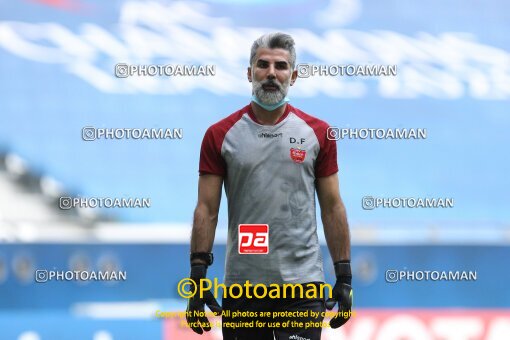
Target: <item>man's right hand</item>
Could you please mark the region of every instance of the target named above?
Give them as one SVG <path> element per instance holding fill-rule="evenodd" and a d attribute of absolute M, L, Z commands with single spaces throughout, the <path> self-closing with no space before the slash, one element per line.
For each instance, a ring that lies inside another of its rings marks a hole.
<path fill-rule="evenodd" d="M 222 309 L 210 290 L 204 291 L 202 299 L 200 296 L 200 280 L 206 278 L 207 266 L 204 264 L 192 264 L 190 277 L 195 283 L 196 292 L 194 296 L 189 299 L 186 312 L 186 319 L 189 327 L 195 332 L 202 335 L 204 331 L 211 331 L 211 326 L 208 319 L 205 315 L 204 307 L 205 303 L 213 313 L 218 316 L 222 314 Z"/>

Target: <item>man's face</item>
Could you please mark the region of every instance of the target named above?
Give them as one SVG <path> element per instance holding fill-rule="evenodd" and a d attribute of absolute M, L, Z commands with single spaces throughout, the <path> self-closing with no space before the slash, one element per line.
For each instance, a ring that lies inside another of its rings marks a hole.
<path fill-rule="evenodd" d="M 248 80 L 252 82 L 253 92 L 262 103 L 269 105 L 275 104 L 281 101 L 287 95 L 289 86 L 293 85 L 297 76 L 297 71 L 292 71 L 289 61 L 290 55 L 288 51 L 280 48 L 273 49 L 265 48 L 258 48 L 252 67 L 248 67 Z"/>

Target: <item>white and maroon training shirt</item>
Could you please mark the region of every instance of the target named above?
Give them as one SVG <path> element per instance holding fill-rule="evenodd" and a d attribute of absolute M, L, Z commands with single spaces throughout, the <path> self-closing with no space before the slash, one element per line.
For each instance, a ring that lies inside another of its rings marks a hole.
<path fill-rule="evenodd" d="M 250 104 L 208 128 L 202 143 L 199 170 L 200 174 L 214 174 L 223 176 L 228 205 L 228 234 L 224 284 L 229 285 L 236 283 L 243 285 L 247 279 L 252 284 L 272 284 L 318 282 L 324 282 L 323 264 L 317 234 L 315 203 L 315 179 L 338 172 L 336 142 L 327 138 L 327 123 L 309 115 L 288 104 L 283 115 L 275 125 L 263 125 L 258 122 Z M 239 228 L 240 224 L 268 224 L 268 253 L 239 253 Z"/>

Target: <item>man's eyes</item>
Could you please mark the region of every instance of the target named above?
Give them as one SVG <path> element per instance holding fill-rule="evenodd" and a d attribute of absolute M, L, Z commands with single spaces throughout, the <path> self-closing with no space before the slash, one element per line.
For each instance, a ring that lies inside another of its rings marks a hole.
<path fill-rule="evenodd" d="M 288 68 L 288 64 L 284 62 L 279 62 L 275 63 L 275 68 L 280 70 L 284 70 Z M 257 65 L 260 68 L 265 68 L 269 67 L 269 63 L 265 62 L 258 62 Z"/>

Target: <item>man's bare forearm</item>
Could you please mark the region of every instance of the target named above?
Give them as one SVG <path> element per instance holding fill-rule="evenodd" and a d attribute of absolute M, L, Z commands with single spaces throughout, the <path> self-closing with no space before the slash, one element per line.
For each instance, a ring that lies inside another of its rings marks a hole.
<path fill-rule="evenodd" d="M 194 212 L 192 232 L 190 246 L 191 253 L 201 252 L 206 253 L 211 252 L 214 240 L 216 227 L 218 220 L 218 215 L 221 198 L 222 177 L 214 175 L 202 175 L 199 177 L 198 194 L 198 201 Z M 195 259 L 192 263 L 204 263 L 204 260 Z"/>
<path fill-rule="evenodd" d="M 336 262 L 342 260 L 350 260 L 350 236 L 346 213 L 345 207 L 341 201 L 326 210 L 321 212 L 321 214 L 326 240 L 333 262 Z"/>
<path fill-rule="evenodd" d="M 194 215 L 192 232 L 191 239 L 191 252 L 211 252 L 214 240 L 216 227 L 217 226 L 218 216 L 217 212 L 213 213 L 204 205 L 198 205 L 195 210 Z"/>

